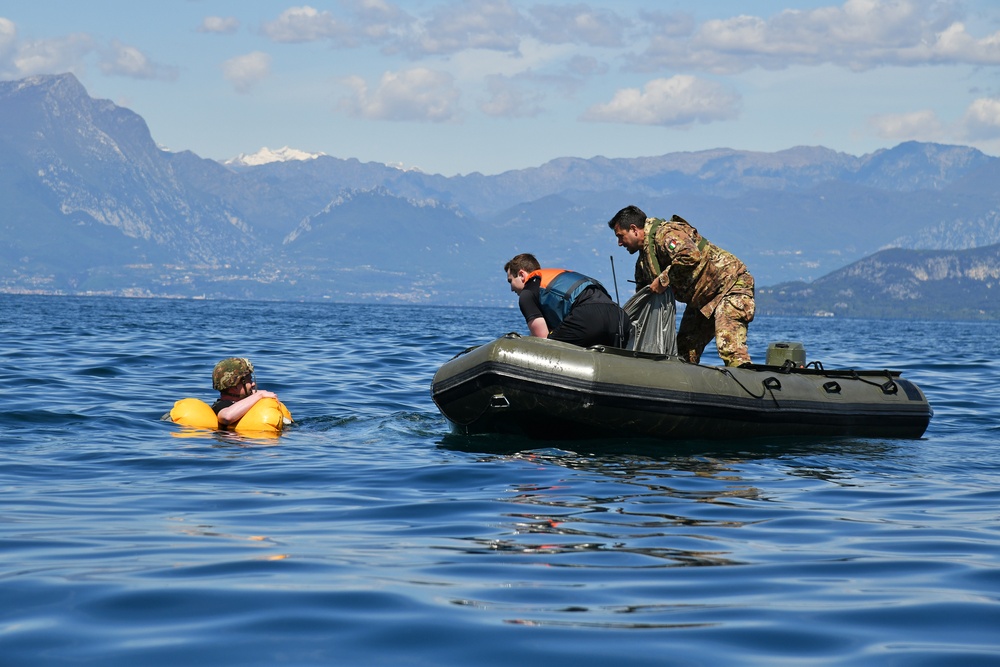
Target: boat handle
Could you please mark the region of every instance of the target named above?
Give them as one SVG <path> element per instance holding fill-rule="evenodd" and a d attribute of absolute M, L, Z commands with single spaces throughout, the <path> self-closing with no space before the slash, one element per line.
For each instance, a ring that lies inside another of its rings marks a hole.
<path fill-rule="evenodd" d="M 841 386 L 835 381 L 830 381 L 823 384 L 823 389 L 828 393 L 841 393 Z"/>
<path fill-rule="evenodd" d="M 898 386 L 894 381 L 890 379 L 885 383 L 880 386 L 884 394 L 894 394 L 898 393 Z"/>
<path fill-rule="evenodd" d="M 492 395 L 490 402 L 490 408 L 499 409 L 507 408 L 511 405 L 509 401 L 503 393 Z"/>
<path fill-rule="evenodd" d="M 763 385 L 766 389 L 775 390 L 781 390 L 781 384 L 778 378 L 772 376 L 767 378 L 763 381 Z"/>

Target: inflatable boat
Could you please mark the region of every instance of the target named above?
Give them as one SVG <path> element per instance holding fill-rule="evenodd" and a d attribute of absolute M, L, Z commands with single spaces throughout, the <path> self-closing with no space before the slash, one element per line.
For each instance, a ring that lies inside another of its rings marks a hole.
<path fill-rule="evenodd" d="M 775 343 L 768 349 L 768 364 L 734 368 L 686 363 L 677 357 L 598 346 L 588 348 L 511 333 L 485 345 L 467 349 L 444 364 L 433 377 L 431 397 L 458 434 L 515 433 L 538 438 L 560 438 L 645 436 L 673 440 L 710 440 L 793 436 L 834 437 L 920 438 L 934 413 L 921 389 L 892 370 L 829 370 L 819 362 L 805 363 L 802 344 Z"/>

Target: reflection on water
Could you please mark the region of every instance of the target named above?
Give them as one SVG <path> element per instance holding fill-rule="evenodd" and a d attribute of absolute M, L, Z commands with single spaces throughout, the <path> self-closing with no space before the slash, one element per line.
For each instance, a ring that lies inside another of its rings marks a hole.
<path fill-rule="evenodd" d="M 496 500 L 510 506 L 496 527 L 501 536 L 468 537 L 464 552 L 471 554 L 499 553 L 529 557 L 533 565 L 587 570 L 642 571 L 666 568 L 737 565 L 744 566 L 761 562 L 747 546 L 760 531 L 787 545 L 806 541 L 815 521 L 803 518 L 786 492 L 779 489 L 764 490 L 742 473 L 750 467 L 758 480 L 761 471 L 754 462 L 766 461 L 774 482 L 784 477 L 786 486 L 798 478 L 807 483 L 794 491 L 809 494 L 818 489 L 863 487 L 856 474 L 873 462 L 890 462 L 900 454 L 898 441 L 869 441 L 844 439 L 818 442 L 792 442 L 770 443 L 748 450 L 745 443 L 711 443 L 718 451 L 687 456 L 685 448 L 696 448 L 698 444 L 659 446 L 659 456 L 613 454 L 581 455 L 565 449 L 526 449 L 510 454 L 478 454 L 483 464 L 522 463 L 544 471 L 565 470 L 554 483 L 515 482 Z M 452 436 L 439 443 L 450 449 L 479 452 L 493 449 L 490 436 Z M 605 613 L 665 612 L 665 605 L 637 605 Z M 837 513 L 825 508 L 816 513 L 820 522 Z M 557 623 L 578 626 L 590 625 L 590 621 L 581 619 Z M 676 623 L 648 624 L 648 627 L 674 627 Z M 484 599 L 467 604 L 490 605 Z M 517 623 L 538 623 L 519 617 Z M 594 627 L 611 627 L 603 620 Z M 580 444 L 593 449 L 593 441 Z"/>
<path fill-rule="evenodd" d="M 613 552 L 612 566 L 634 568 L 739 564 L 712 534 L 717 530 L 742 528 L 745 520 L 729 510 L 741 508 L 741 501 L 760 501 L 760 490 L 742 481 L 728 462 L 705 458 L 685 460 L 681 470 L 675 460 L 663 461 L 635 458 L 591 458 L 554 450 L 520 452 L 511 458 L 541 466 L 559 466 L 586 475 L 588 488 L 600 490 L 600 495 L 581 495 L 574 492 L 580 482 L 542 486 L 529 483 L 515 484 L 501 500 L 526 509 L 503 513 L 508 522 L 502 526 L 508 537 L 472 539 L 478 550 L 556 555 L 544 563 L 551 566 L 608 567 L 608 562 L 564 562 L 561 556 L 586 552 Z M 725 507 L 725 511 L 710 513 L 691 502 Z M 699 507 L 697 513 L 684 510 Z"/>

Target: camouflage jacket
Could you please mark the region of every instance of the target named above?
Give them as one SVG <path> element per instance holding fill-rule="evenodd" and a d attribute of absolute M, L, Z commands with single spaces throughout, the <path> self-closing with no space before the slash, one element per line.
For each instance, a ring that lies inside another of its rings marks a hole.
<path fill-rule="evenodd" d="M 677 300 L 698 309 L 705 317 L 711 317 L 723 295 L 744 292 L 752 296 L 754 283 L 745 265 L 735 256 L 704 239 L 695 228 L 675 214 L 669 221 L 648 217 L 645 227 L 646 242 L 637 261 L 635 274 L 637 290 L 658 278 L 662 284 L 672 287 Z"/>

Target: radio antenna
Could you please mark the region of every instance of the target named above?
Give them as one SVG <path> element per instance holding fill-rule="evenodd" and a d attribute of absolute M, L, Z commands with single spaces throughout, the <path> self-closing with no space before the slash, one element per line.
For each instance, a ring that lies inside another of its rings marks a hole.
<path fill-rule="evenodd" d="M 616 276 L 614 262 L 614 258 L 612 254 L 610 257 L 613 279 L 616 295 L 616 302 L 620 307 L 620 301 L 618 288 Z"/>
<path fill-rule="evenodd" d="M 613 255 L 610 256 L 613 280 L 615 286 L 616 302 L 619 307 L 618 318 L 618 338 L 616 347 L 626 348 L 628 342 L 625 337 L 625 321 L 626 313 L 621 308 Z"/>

